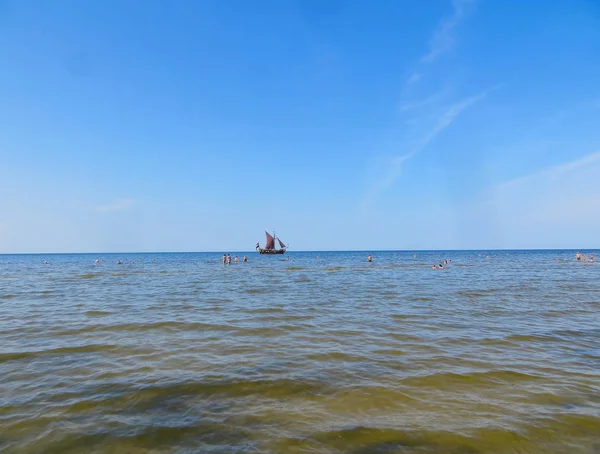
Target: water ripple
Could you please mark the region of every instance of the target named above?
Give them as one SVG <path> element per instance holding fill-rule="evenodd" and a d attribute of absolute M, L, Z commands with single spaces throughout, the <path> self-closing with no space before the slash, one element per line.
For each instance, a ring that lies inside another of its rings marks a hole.
<path fill-rule="evenodd" d="M 555 260 L 574 257 L 573 251 L 514 252 L 508 254 L 463 252 L 376 253 L 368 265 L 364 253 L 292 253 L 289 260 L 253 255 L 248 263 L 222 266 L 220 254 L 124 254 L 109 257 L 100 265 L 92 255 L 1 256 L 0 279 L 0 450 L 9 453 L 260 453 L 528 453 L 600 453 L 600 267 Z M 453 262 L 442 272 L 429 267 L 448 258 Z"/>

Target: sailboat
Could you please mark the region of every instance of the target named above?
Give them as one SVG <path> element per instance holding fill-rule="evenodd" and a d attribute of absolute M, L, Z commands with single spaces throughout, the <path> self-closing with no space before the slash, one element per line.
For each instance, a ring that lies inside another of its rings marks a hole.
<path fill-rule="evenodd" d="M 265 231 L 266 237 L 266 243 L 265 248 L 261 248 L 258 242 L 256 246 L 257 251 L 261 254 L 285 254 L 287 247 L 277 236 L 276 238 L 275 232 L 271 235 Z M 281 249 L 276 249 L 275 244 L 275 240 L 277 240 Z"/>

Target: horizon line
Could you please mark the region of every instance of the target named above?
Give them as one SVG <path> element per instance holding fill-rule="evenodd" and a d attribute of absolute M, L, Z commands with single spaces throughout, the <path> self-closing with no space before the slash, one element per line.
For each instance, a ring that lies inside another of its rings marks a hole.
<path fill-rule="evenodd" d="M 587 248 L 486 248 L 464 249 L 343 249 L 321 250 L 305 250 L 285 251 L 289 253 L 297 252 L 302 253 L 351 252 L 377 253 L 378 252 L 462 252 L 485 251 L 572 251 L 595 250 L 600 250 L 600 248 L 589 247 Z M 117 251 L 115 252 L 12 252 L 0 253 L 0 256 L 13 255 L 76 255 L 125 254 L 220 254 L 224 252 L 220 251 L 124 251 Z M 232 251 L 235 253 L 242 253 L 246 254 L 258 253 L 255 251 Z"/>

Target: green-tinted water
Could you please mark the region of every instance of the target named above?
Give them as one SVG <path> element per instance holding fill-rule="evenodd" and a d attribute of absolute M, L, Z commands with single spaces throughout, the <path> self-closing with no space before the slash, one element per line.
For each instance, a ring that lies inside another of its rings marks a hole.
<path fill-rule="evenodd" d="M 475 253 L 376 253 L 370 265 L 364 253 L 291 253 L 289 259 L 251 255 L 249 263 L 222 266 L 219 254 L 0 256 L 0 450 L 9 453 L 432 453 L 600 453 L 600 266 L 595 263 L 575 263 L 572 251 Z M 446 257 L 454 262 L 443 270 L 430 269 Z M 136 264 L 115 265 L 117 258 Z"/>

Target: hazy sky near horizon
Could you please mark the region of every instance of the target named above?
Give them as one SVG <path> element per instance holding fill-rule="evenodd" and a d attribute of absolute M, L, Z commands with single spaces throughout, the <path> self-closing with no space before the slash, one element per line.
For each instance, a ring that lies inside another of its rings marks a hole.
<path fill-rule="evenodd" d="M 249 251 L 273 227 L 292 250 L 366 249 L 600 248 L 600 2 L 589 0 L 501 0 L 352 1 L 325 0 L 263 1 L 62 1 L 0 0 L 0 252 Z"/>

